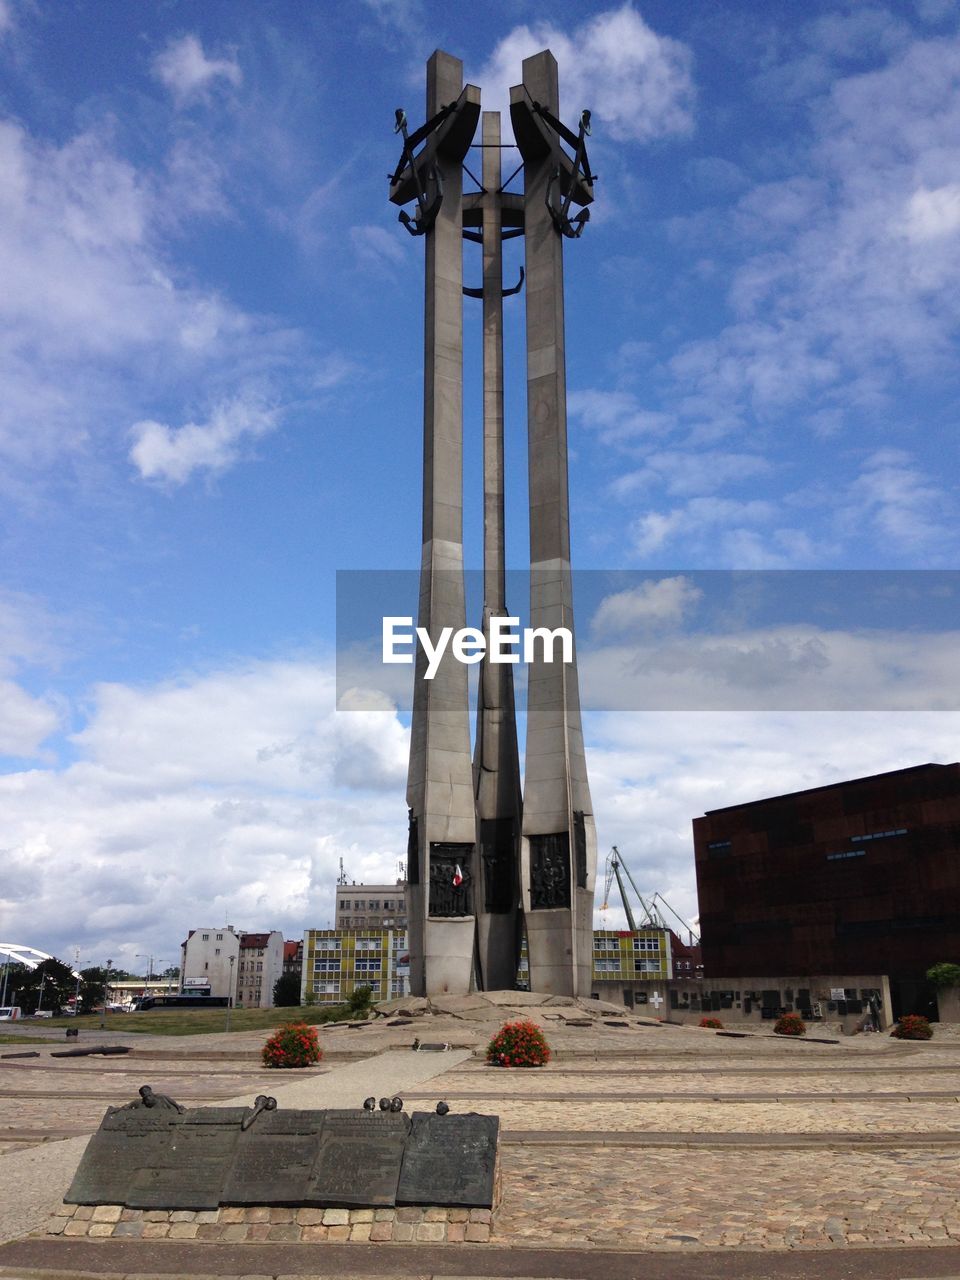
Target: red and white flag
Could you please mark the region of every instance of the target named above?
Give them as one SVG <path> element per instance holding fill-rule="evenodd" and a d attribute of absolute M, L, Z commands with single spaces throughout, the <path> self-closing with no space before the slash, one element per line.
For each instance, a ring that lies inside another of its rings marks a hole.
<path fill-rule="evenodd" d="M 456 864 L 452 882 L 454 887 L 459 887 L 463 882 L 463 873 L 460 864 Z"/>

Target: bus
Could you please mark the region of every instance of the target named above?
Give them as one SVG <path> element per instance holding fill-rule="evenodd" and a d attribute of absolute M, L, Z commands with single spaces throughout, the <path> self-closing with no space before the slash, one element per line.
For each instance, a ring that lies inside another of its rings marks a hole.
<path fill-rule="evenodd" d="M 215 996 L 195 994 L 168 994 L 148 995 L 137 999 L 134 1003 L 135 1011 L 146 1011 L 156 1008 L 226 1008 L 229 1003 L 229 996 Z"/>

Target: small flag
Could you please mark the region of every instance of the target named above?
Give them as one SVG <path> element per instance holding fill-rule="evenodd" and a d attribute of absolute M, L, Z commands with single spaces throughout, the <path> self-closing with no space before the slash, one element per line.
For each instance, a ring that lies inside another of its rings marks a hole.
<path fill-rule="evenodd" d="M 458 863 L 455 868 L 453 879 L 453 887 L 459 887 L 463 882 L 463 875 L 461 867 Z"/>

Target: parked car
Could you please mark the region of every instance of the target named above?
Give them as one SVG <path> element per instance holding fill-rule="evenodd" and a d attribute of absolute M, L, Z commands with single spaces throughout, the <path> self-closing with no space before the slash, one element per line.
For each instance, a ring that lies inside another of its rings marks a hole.
<path fill-rule="evenodd" d="M 19 1020 L 22 1016 L 20 1007 L 14 1006 L 0 1006 L 0 1021 L 8 1021 Z"/>

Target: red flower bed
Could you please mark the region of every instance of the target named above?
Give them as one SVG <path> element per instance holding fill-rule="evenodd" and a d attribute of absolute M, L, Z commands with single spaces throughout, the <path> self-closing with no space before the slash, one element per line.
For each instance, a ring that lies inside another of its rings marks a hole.
<path fill-rule="evenodd" d="M 309 1066 L 319 1061 L 322 1056 L 318 1041 L 316 1028 L 301 1022 L 291 1022 L 277 1029 L 262 1048 L 262 1060 L 265 1067 L 278 1068 L 293 1068 Z"/>
<path fill-rule="evenodd" d="M 890 1032 L 891 1036 L 901 1039 L 918 1040 L 928 1040 L 932 1038 L 933 1032 L 928 1019 L 920 1015 L 911 1014 L 903 1016 Z"/>
<path fill-rule="evenodd" d="M 713 1029 L 717 1030 L 723 1029 L 723 1025 L 720 1019 L 713 1017 L 702 1017 L 698 1025 L 702 1028 Z"/>
<path fill-rule="evenodd" d="M 806 1026 L 799 1014 L 793 1013 L 786 1013 L 776 1020 L 773 1030 L 776 1034 L 788 1036 L 803 1036 L 806 1032 Z"/>
<path fill-rule="evenodd" d="M 526 1019 L 504 1024 L 490 1042 L 487 1049 L 487 1060 L 489 1064 L 507 1067 L 536 1067 L 545 1065 L 550 1059 L 551 1054 L 542 1029 L 534 1022 Z"/>

